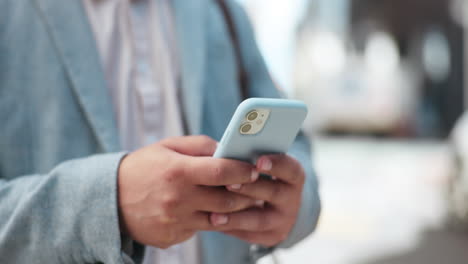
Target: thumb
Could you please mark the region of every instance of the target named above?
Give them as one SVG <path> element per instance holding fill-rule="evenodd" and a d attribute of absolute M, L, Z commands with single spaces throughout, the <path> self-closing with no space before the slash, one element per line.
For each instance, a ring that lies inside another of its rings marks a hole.
<path fill-rule="evenodd" d="M 197 136 L 191 136 L 175 137 L 166 139 L 160 142 L 164 146 L 177 152 L 181 154 L 192 156 L 212 156 L 216 149 L 217 145 L 217 141 L 207 136 L 201 135 Z"/>

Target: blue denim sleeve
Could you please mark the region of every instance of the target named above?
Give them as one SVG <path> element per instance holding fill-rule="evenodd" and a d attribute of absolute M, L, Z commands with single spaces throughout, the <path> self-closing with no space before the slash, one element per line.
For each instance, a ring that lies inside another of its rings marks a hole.
<path fill-rule="evenodd" d="M 124 153 L 91 156 L 87 158 L 74 160 L 62 163 L 46 175 L 33 175 L 18 177 L 11 181 L 0 180 L 0 263 L 132 263 L 129 257 L 121 251 L 121 241 L 118 218 L 117 197 L 117 170 Z"/>

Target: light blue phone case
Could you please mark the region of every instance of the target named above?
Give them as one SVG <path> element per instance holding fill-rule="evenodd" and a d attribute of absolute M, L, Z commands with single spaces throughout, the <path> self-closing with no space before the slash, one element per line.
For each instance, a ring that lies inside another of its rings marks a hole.
<path fill-rule="evenodd" d="M 217 158 L 226 158 L 240 160 L 255 163 L 259 155 L 267 154 L 286 153 L 297 135 L 307 114 L 307 107 L 302 101 L 280 99 L 252 98 L 246 100 L 239 105 L 230 122 L 222 138 L 214 155 Z M 240 128 L 245 120 L 247 114 L 256 109 L 266 109 L 270 110 L 268 118 L 260 132 L 254 135 L 245 135 L 240 132 Z"/>

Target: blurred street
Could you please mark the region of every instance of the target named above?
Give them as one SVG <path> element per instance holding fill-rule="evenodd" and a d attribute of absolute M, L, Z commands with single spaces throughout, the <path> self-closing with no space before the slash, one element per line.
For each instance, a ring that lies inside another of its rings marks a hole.
<path fill-rule="evenodd" d="M 243 0 L 252 18 L 261 49 L 272 72 L 288 95 L 305 102 L 309 108 L 309 114 L 304 126 L 306 132 L 314 136 L 314 162 L 318 172 L 323 209 L 317 232 L 294 248 L 276 253 L 276 262 L 271 258 L 265 258 L 261 264 L 281 263 L 306 264 L 468 264 L 468 234 L 447 224 L 456 220 L 453 214 L 467 218 L 468 180 L 468 113 L 463 123 L 460 118 L 467 109 L 467 62 L 468 2 L 460 0 L 443 1 L 439 0 L 345 0 L 283 1 Z M 453 139 L 453 130 L 456 124 L 460 127 L 457 139 Z M 277 19 L 281 12 L 287 23 Z M 449 199 L 452 216 L 448 221 Z M 291 77 L 290 64 L 292 60 L 294 66 Z M 455 170 L 455 160 L 460 170 Z"/>
<path fill-rule="evenodd" d="M 293 249 L 279 252 L 277 256 L 280 263 L 308 264 L 312 263 L 329 264 L 416 264 L 448 263 L 453 264 L 468 263 L 468 234 L 444 231 L 444 219 L 446 210 L 444 193 L 452 168 L 451 156 L 450 150 L 446 143 L 439 141 L 403 141 L 348 137 L 344 138 L 320 137 L 314 141 L 315 164 L 319 174 L 323 207 L 322 215 L 319 227 L 315 234 Z M 273 263 L 272 259 L 264 259 L 262 264 Z"/>

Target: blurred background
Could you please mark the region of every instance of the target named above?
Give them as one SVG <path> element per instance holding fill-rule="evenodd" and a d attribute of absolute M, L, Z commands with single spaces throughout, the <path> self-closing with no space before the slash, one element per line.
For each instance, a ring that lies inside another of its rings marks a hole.
<path fill-rule="evenodd" d="M 261 263 L 380 264 L 449 264 L 468 263 L 468 176 L 465 171 L 468 155 L 468 117 L 462 118 L 468 102 L 468 55 L 464 52 L 468 44 L 468 1 L 457 0 L 238 0 L 246 7 L 255 27 L 257 39 L 274 78 L 288 96 L 305 101 L 311 110 L 304 128 L 313 140 L 314 162 L 319 176 L 323 211 L 317 232 L 293 249 L 280 251 L 275 260 L 271 257 L 263 259 Z"/>

